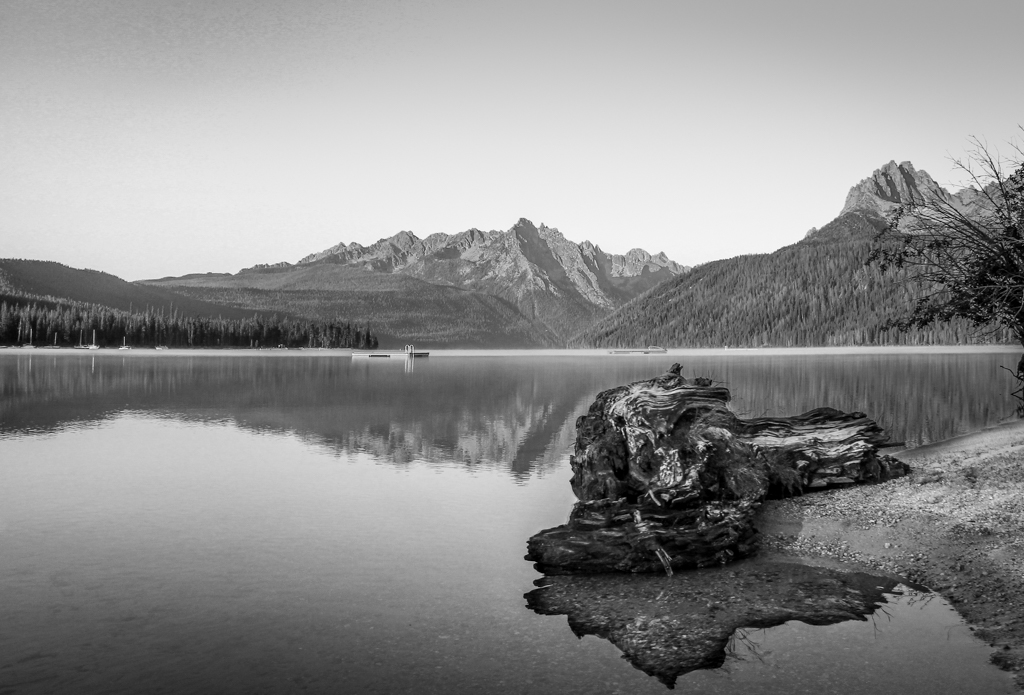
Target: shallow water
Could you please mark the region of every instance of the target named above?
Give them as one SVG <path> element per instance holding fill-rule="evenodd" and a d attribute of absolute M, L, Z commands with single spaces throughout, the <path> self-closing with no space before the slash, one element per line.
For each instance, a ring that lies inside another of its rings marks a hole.
<path fill-rule="evenodd" d="M 903 587 L 888 595 L 888 602 L 865 622 L 849 622 L 815 627 L 796 621 L 765 630 L 739 630 L 725 665 L 719 671 L 699 671 L 688 675 L 693 692 L 714 692 L 714 685 L 726 681 L 735 692 L 850 693 L 911 692 L 916 693 L 964 693 L 1013 692 L 1004 674 L 995 673 L 985 662 L 992 649 L 974 637 L 952 607 L 939 596 Z M 908 670 L 913 673 L 913 682 L 908 682 Z M 952 669 L 950 659 L 958 660 Z"/>
<path fill-rule="evenodd" d="M 787 415 L 821 405 L 863 410 L 890 428 L 894 438 L 922 443 L 991 425 L 1013 412 L 998 366 L 1016 364 L 1016 354 L 900 356 L 558 357 L 448 357 L 381 365 L 340 357 L 73 354 L 44 356 L 0 351 L 0 693 L 273 692 L 664 692 L 664 685 L 629 665 L 609 642 L 592 636 L 577 640 L 562 617 L 536 615 L 524 603 L 539 576 L 522 558 L 529 535 L 564 521 L 572 504 L 567 457 L 575 420 L 599 390 L 659 373 L 674 361 L 730 384 L 740 412 Z M 769 692 L 878 692 L 961 692 L 953 678 L 968 673 L 975 692 L 1008 692 L 1009 678 L 986 663 L 988 652 L 938 598 L 903 609 L 901 600 L 885 607 L 890 616 L 824 627 L 788 625 L 749 635 L 723 669 L 686 674 L 676 687 L 685 692 L 728 692 L 750 681 Z M 760 659 L 741 650 L 760 639 Z"/>

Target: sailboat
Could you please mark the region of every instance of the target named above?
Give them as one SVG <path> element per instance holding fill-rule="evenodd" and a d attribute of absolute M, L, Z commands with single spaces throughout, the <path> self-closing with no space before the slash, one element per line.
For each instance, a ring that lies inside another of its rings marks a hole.
<path fill-rule="evenodd" d="M 75 348 L 73 349 L 87 349 L 87 347 L 83 342 L 82 340 L 84 331 L 80 328 L 80 336 L 79 343 L 73 347 Z"/>
<path fill-rule="evenodd" d="M 96 331 L 94 329 L 93 332 L 92 343 L 89 345 L 85 347 L 90 350 L 98 350 L 100 346 L 97 345 L 95 341 L 95 335 Z"/>
<path fill-rule="evenodd" d="M 123 340 L 123 345 L 118 348 L 120 350 L 131 350 L 132 348 L 131 346 L 127 346 L 126 341 L 126 335 Z"/>
<path fill-rule="evenodd" d="M 58 334 L 55 332 L 53 345 L 49 345 L 45 346 L 45 349 L 60 349 L 58 345 L 57 344 Z"/>
<path fill-rule="evenodd" d="M 32 343 L 33 339 L 33 330 L 30 326 L 29 333 L 30 333 L 29 337 L 29 341 L 27 344 L 23 344 L 21 348 L 30 349 L 34 349 L 37 347 Z"/>

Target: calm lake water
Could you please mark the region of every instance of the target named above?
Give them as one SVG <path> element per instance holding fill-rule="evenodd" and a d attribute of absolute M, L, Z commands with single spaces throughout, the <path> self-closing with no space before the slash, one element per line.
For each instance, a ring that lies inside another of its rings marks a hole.
<path fill-rule="evenodd" d="M 1017 352 L 828 355 L 680 354 L 639 357 L 596 355 L 436 355 L 424 360 L 360 360 L 328 353 L 177 354 L 1 350 L 0 355 L 0 693 L 480 693 L 663 693 L 666 686 L 627 663 L 613 644 L 594 636 L 577 639 L 562 616 L 541 616 L 527 609 L 524 595 L 544 580 L 523 557 L 530 534 L 564 522 L 572 505 L 567 458 L 576 420 L 600 390 L 661 373 L 676 361 L 686 373 L 713 377 L 733 389 L 735 411 L 751 416 L 796 414 L 821 405 L 866 412 L 889 430 L 893 439 L 916 445 L 982 429 L 1014 414 L 1004 367 L 1016 366 Z M 819 628 L 797 623 L 741 635 L 722 669 L 689 672 L 675 684 L 681 692 L 958 693 L 1010 693 L 1009 677 L 987 664 L 988 652 L 941 599 L 892 595 L 883 615 Z"/>

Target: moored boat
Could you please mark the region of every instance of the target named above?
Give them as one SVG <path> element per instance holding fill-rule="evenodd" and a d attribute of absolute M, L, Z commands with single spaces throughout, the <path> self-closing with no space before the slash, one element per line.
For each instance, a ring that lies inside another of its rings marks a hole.
<path fill-rule="evenodd" d="M 652 345 L 645 348 L 621 348 L 608 350 L 608 354 L 639 354 L 643 355 L 650 354 L 656 354 L 667 353 L 667 348 Z"/>
<path fill-rule="evenodd" d="M 422 358 L 430 356 L 428 351 L 416 351 L 414 346 L 410 344 L 405 346 L 404 350 L 352 350 L 352 357 L 383 358 L 401 357 L 408 358 Z"/>

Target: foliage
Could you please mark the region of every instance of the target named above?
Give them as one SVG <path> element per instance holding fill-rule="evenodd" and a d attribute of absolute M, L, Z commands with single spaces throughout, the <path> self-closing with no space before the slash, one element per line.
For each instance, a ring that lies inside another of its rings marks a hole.
<path fill-rule="evenodd" d="M 1017 170 L 1007 176 L 1002 173 L 1006 164 L 976 139 L 967 161 L 958 160 L 954 163 L 968 175 L 980 192 L 967 204 L 958 198 L 931 197 L 913 201 L 894 210 L 886 226 L 878 235 L 871 257 L 883 270 L 889 268 L 905 271 L 909 280 L 922 291 L 911 311 L 894 324 L 904 330 L 960 319 L 976 325 L 1000 326 L 1012 332 L 1018 341 L 1024 344 L 1024 169 L 1017 161 Z"/>
<path fill-rule="evenodd" d="M 92 341 L 94 330 L 96 343 L 101 346 L 116 346 L 126 343 L 131 346 L 206 347 L 310 347 L 375 349 L 379 341 L 368 329 L 354 326 L 350 323 L 271 317 L 255 315 L 243 320 L 184 315 L 176 310 L 169 313 L 152 309 L 133 313 L 104 306 L 62 301 L 36 301 L 10 294 L 0 294 L 0 344 L 24 344 L 69 346 Z"/>

